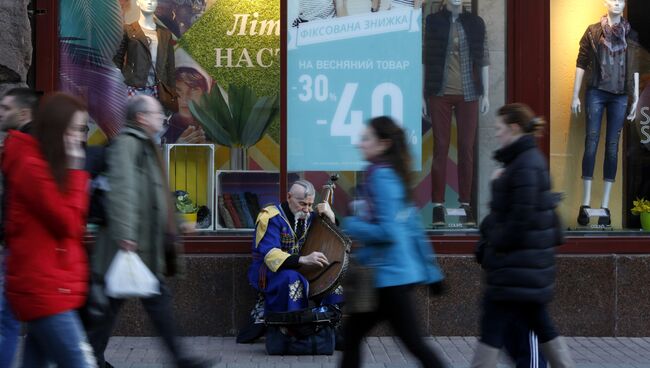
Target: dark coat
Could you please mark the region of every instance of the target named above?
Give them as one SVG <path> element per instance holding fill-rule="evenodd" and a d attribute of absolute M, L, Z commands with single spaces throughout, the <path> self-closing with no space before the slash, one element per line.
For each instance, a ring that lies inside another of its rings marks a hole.
<path fill-rule="evenodd" d="M 98 233 L 91 260 L 93 272 L 98 275 L 105 275 L 118 249 L 118 241 L 123 240 L 133 240 L 138 244 L 137 253 L 148 268 L 161 279 L 167 271 L 165 260 L 165 234 L 169 226 L 168 205 L 171 205 L 167 198 L 171 194 L 167 191 L 166 176 L 160 167 L 155 149 L 147 133 L 133 125 L 127 124 L 122 133 L 113 139 L 106 153 L 108 170 L 106 175 L 111 189 L 107 194 L 106 210 L 107 224 L 101 227 Z M 176 221 L 175 217 L 170 220 Z"/>
<path fill-rule="evenodd" d="M 496 152 L 495 158 L 504 164 L 504 170 L 500 177 L 492 181 L 492 199 L 490 203 L 490 213 L 483 221 L 481 229 L 484 240 L 484 246 L 482 263 L 487 275 L 487 284 L 486 297 L 491 300 L 548 303 L 552 298 L 554 292 L 555 270 L 555 247 L 559 238 L 556 215 L 554 211 L 557 201 L 554 193 L 550 192 L 551 185 L 546 161 L 536 145 L 533 135 L 524 135 L 518 140 Z"/>
<path fill-rule="evenodd" d="M 135 22 L 124 26 L 124 32 L 122 41 L 118 50 L 113 60 L 116 66 L 122 71 L 126 85 L 141 88 L 147 86 L 147 81 L 151 64 L 151 56 L 146 37 L 138 22 Z M 156 64 L 156 70 L 157 78 L 163 82 L 174 91 L 175 89 L 175 68 L 174 51 L 171 32 L 157 21 L 157 32 L 158 42 Z"/>
<path fill-rule="evenodd" d="M 426 26 L 424 58 L 425 70 L 425 96 L 430 97 L 438 94 L 444 86 L 442 85 L 451 25 L 451 12 L 444 8 L 426 17 Z M 481 69 L 485 64 L 485 47 L 486 28 L 483 19 L 476 15 L 464 10 L 459 16 L 458 20 L 466 34 L 469 45 L 472 68 L 472 76 L 477 93 L 481 94 L 483 90 L 481 75 Z"/>

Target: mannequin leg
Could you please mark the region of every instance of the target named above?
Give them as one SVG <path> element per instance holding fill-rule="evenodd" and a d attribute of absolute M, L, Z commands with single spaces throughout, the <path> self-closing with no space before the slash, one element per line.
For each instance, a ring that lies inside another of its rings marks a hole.
<path fill-rule="evenodd" d="M 582 176 L 584 188 L 584 192 L 583 203 L 580 207 L 577 221 L 579 225 L 586 226 L 590 222 L 585 210 L 589 208 L 589 204 L 591 193 L 591 185 L 594 170 L 596 153 L 599 142 L 602 118 L 609 93 L 593 88 L 589 88 L 586 93 L 585 103 L 586 125 L 584 151 L 582 163 Z"/>
<path fill-rule="evenodd" d="M 604 189 L 603 198 L 601 204 L 601 208 L 609 208 L 610 192 L 611 194 L 612 185 L 613 183 L 609 181 L 605 181 L 604 184 Z"/>
<path fill-rule="evenodd" d="M 608 226 L 612 223 L 609 210 L 609 201 L 612 185 L 616 175 L 617 170 L 618 154 L 620 137 L 625 118 L 627 107 L 627 97 L 624 93 L 623 95 L 609 94 L 607 102 L 607 124 L 606 133 L 605 156 L 603 171 L 605 183 L 602 203 L 602 207 L 607 212 L 607 216 L 601 216 L 598 221 L 598 224 Z"/>
<path fill-rule="evenodd" d="M 465 101 L 462 99 L 455 104 L 456 111 L 458 138 L 458 169 L 459 201 L 466 214 L 465 218 L 461 217 L 461 222 L 467 226 L 476 226 L 471 205 L 474 167 L 474 153 L 478 123 L 479 110 L 478 101 Z"/>
<path fill-rule="evenodd" d="M 445 197 L 446 175 L 447 159 L 450 141 L 451 131 L 451 118 L 453 103 L 449 96 L 431 96 L 429 99 L 429 112 L 431 116 L 433 137 L 434 141 L 434 148 L 431 172 L 432 188 L 432 202 L 444 204 Z M 432 221 L 435 226 L 443 226 L 445 222 L 443 205 L 433 207 L 433 217 Z"/>
<path fill-rule="evenodd" d="M 592 185 L 592 179 L 583 179 L 583 197 L 582 204 L 580 207 L 578 216 L 577 221 L 579 225 L 586 226 L 589 222 L 589 217 L 585 210 L 590 208 L 591 189 Z"/>
<path fill-rule="evenodd" d="M 582 205 L 585 206 L 590 206 L 591 190 L 592 184 L 592 180 L 588 179 L 584 179 L 586 180 L 583 180 L 583 198 Z"/>
<path fill-rule="evenodd" d="M 599 225 L 603 225 L 607 226 L 611 225 L 611 217 L 609 209 L 609 203 L 611 190 L 613 182 L 609 181 L 604 181 L 604 191 L 602 200 L 601 204 L 601 208 L 605 210 L 608 216 L 603 216 L 599 217 L 598 222 Z"/>

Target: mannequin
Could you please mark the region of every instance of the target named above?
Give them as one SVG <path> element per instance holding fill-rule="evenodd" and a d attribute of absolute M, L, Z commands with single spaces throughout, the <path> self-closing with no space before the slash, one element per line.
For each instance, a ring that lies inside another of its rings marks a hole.
<path fill-rule="evenodd" d="M 432 129 L 434 137 L 434 154 L 431 172 L 432 180 L 433 227 L 445 226 L 444 196 L 446 181 L 446 166 L 451 134 L 451 124 L 452 110 L 455 115 L 458 129 L 458 164 L 459 202 L 467 215 L 460 219 L 465 226 L 476 226 L 471 205 L 474 164 L 474 150 L 478 121 L 478 113 L 485 114 L 489 111 L 489 55 L 484 21 L 480 17 L 465 10 L 462 5 L 462 0 L 447 0 L 436 13 L 430 14 L 426 19 L 425 64 L 425 96 L 432 122 Z"/>
<path fill-rule="evenodd" d="M 590 70 L 591 74 L 586 94 L 586 130 L 585 147 L 582 164 L 583 196 L 577 219 L 578 225 L 587 226 L 590 220 L 586 210 L 590 208 L 591 190 L 596 152 L 600 135 L 601 122 L 604 111 L 607 111 L 607 129 L 604 168 L 604 189 L 601 205 L 607 215 L 599 217 L 597 224 L 607 226 L 611 225 L 611 215 L 609 209 L 609 202 L 612 185 L 616 176 L 619 137 L 624 122 L 628 99 L 628 93 L 634 97 L 627 120 L 635 120 L 639 94 L 639 73 L 630 66 L 629 42 L 636 40 L 636 32 L 630 29 L 629 24 L 622 16 L 625 5 L 625 0 L 604 0 L 604 5 L 608 13 L 602 17 L 600 22 L 588 26 L 581 40 L 575 75 L 571 108 L 575 116 L 581 112 L 581 104 L 579 93 L 586 70 Z M 633 74 L 633 83 L 628 82 L 628 77 Z"/>
<path fill-rule="evenodd" d="M 140 10 L 140 16 L 138 21 L 125 25 L 123 39 L 115 57 L 114 62 L 123 73 L 129 97 L 137 95 L 148 95 L 158 98 L 159 93 L 158 81 L 163 82 L 170 90 L 175 90 L 175 82 L 174 73 L 175 69 L 174 54 L 171 32 L 155 18 L 154 14 L 158 4 L 158 0 L 137 0 L 136 4 Z"/>

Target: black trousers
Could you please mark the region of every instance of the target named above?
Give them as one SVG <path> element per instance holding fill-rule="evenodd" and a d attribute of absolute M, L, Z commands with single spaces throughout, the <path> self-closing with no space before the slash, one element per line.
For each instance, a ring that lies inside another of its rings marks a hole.
<path fill-rule="evenodd" d="M 161 280 L 160 285 L 161 294 L 148 298 L 139 299 L 141 302 L 153 325 L 163 340 L 164 343 L 176 361 L 177 365 L 182 366 L 189 360 L 179 342 L 172 310 L 171 295 L 165 284 Z M 105 318 L 101 321 L 96 321 L 87 327 L 87 337 L 94 351 L 98 366 L 101 368 L 105 367 L 105 362 L 104 353 L 112 333 L 117 316 L 124 302 L 124 299 L 117 299 L 109 298 L 110 304 L 110 309 Z"/>
<path fill-rule="evenodd" d="M 540 343 L 545 343 L 559 336 L 559 335 L 552 322 L 548 313 L 546 304 L 523 302 L 497 301 L 492 301 L 485 298 L 483 304 L 483 313 L 481 321 L 481 342 L 496 348 L 500 348 L 504 347 L 506 337 L 509 333 L 510 326 L 516 325 L 527 330 L 532 330 L 538 337 Z"/>
<path fill-rule="evenodd" d="M 509 326 L 504 339 L 504 347 L 508 354 L 514 362 L 516 368 L 547 368 L 547 362 L 539 350 L 538 339 L 535 333 L 522 324 L 515 323 Z"/>
<path fill-rule="evenodd" d="M 389 322 L 395 332 L 414 356 L 427 368 L 437 368 L 446 366 L 439 354 L 425 342 L 420 332 L 420 323 L 417 319 L 413 302 L 413 288 L 411 285 L 388 287 L 378 289 L 379 298 L 378 302 L 379 306 L 377 312 L 352 314 L 344 326 L 344 343 L 345 347 L 340 367 L 347 368 L 352 367 L 356 368 L 361 366 L 360 355 L 360 347 L 363 337 L 378 323 L 385 320 Z"/>

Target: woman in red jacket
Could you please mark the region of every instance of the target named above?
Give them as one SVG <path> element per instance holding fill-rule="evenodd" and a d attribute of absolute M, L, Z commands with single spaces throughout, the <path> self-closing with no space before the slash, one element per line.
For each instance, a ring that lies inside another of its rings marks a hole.
<path fill-rule="evenodd" d="M 23 357 L 23 367 L 43 367 L 54 361 L 59 367 L 93 367 L 94 359 L 75 310 L 84 304 L 88 279 L 87 259 L 82 244 L 88 200 L 88 174 L 82 170 L 85 157 L 83 146 L 87 130 L 87 113 L 84 104 L 77 99 L 66 94 L 56 93 L 44 99 L 33 123 L 33 136 L 16 131 L 10 131 L 5 143 L 2 166 L 5 182 L 4 203 L 6 216 L 5 223 L 5 239 L 10 251 L 7 265 L 6 288 L 7 296 L 16 316 L 27 324 L 27 335 Z"/>

